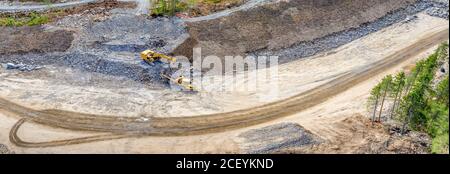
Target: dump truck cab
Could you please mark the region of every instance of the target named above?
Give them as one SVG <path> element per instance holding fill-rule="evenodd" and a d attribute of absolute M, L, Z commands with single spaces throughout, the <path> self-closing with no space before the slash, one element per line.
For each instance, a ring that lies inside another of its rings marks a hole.
<path fill-rule="evenodd" d="M 167 79 L 173 83 L 185 89 L 185 90 L 194 91 L 194 87 L 193 87 L 191 79 L 187 78 L 186 78 L 183 76 L 178 76 L 177 78 L 173 78 L 165 74 L 162 73 L 160 74 L 162 78 Z"/>
<path fill-rule="evenodd" d="M 192 83 L 190 79 L 184 77 L 184 76 L 180 76 L 173 81 L 180 86 L 181 86 L 188 90 L 194 90 L 194 89 L 191 83 Z"/>

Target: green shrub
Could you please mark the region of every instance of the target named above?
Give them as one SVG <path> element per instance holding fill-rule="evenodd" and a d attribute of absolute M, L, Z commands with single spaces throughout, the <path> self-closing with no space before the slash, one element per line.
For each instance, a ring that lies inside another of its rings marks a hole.
<path fill-rule="evenodd" d="M 426 59 L 421 60 L 417 62 L 415 67 L 410 74 L 406 76 L 402 71 L 396 75 L 391 86 L 383 88 L 384 81 L 390 76 L 387 76 L 378 84 L 372 89 L 368 102 L 374 109 L 372 117 L 375 119 L 377 108 L 383 89 L 389 90 L 390 96 L 394 96 L 394 101 L 399 100 L 398 110 L 395 104 L 391 109 L 391 118 L 397 118 L 403 123 L 402 132 L 407 126 L 411 129 L 426 132 L 432 139 L 431 153 L 448 153 L 449 135 L 449 85 L 448 74 L 435 86 L 433 85 L 435 76 L 438 66 L 438 62 L 444 59 L 448 59 L 448 43 L 442 43 L 435 52 Z M 392 117 L 392 115 L 399 115 L 396 117 Z"/>
<path fill-rule="evenodd" d="M 14 19 L 16 18 L 9 17 L 5 17 L 7 18 L 0 18 L 0 26 L 4 27 L 7 26 L 7 27 L 20 26 L 24 25 L 25 24 L 21 21 Z"/>
<path fill-rule="evenodd" d="M 28 26 L 31 26 L 44 24 L 48 22 L 49 20 L 48 16 L 35 14 L 36 13 L 32 13 L 30 16 L 30 18 L 27 23 Z"/>
<path fill-rule="evenodd" d="M 438 154 L 448 154 L 449 152 L 449 134 L 447 133 L 436 137 L 432 140 L 431 151 L 431 153 Z"/>
<path fill-rule="evenodd" d="M 0 26 L 5 27 L 18 27 L 26 25 L 31 26 L 37 25 L 41 25 L 49 22 L 50 20 L 48 16 L 34 13 L 30 13 L 29 15 L 21 17 L 4 17 L 0 18 Z"/>
<path fill-rule="evenodd" d="M 178 0 L 154 0 L 153 4 L 153 8 L 151 10 L 151 15 L 156 16 L 171 16 L 175 15 L 175 13 L 183 11 L 187 9 L 188 8 L 188 4 L 185 2 Z"/>
<path fill-rule="evenodd" d="M 217 4 L 215 3 L 219 3 L 223 0 L 202 0 L 208 3 Z"/>

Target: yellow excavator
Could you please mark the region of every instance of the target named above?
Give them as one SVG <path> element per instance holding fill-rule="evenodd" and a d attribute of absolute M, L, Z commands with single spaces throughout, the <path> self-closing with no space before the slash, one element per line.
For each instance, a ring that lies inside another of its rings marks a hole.
<path fill-rule="evenodd" d="M 176 62 L 176 58 L 171 57 L 151 50 L 146 50 L 142 52 L 141 53 L 140 55 L 143 60 L 148 63 L 152 63 L 158 60 L 165 59 L 169 61 L 170 62 Z"/>
<path fill-rule="evenodd" d="M 176 62 L 176 58 L 171 57 L 151 50 L 146 50 L 142 52 L 141 51 L 140 57 L 141 55 L 142 60 L 150 64 L 158 60 L 165 59 L 172 63 Z M 165 78 L 174 83 L 188 90 L 193 91 L 194 89 L 194 87 L 190 84 L 192 84 L 191 80 L 184 77 L 185 76 L 180 76 L 177 78 L 171 78 L 170 76 L 163 73 L 162 73 L 159 75 L 163 78 Z"/>

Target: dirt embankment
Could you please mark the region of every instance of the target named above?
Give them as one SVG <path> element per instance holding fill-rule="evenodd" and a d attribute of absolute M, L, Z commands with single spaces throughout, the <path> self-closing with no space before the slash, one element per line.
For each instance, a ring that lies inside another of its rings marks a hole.
<path fill-rule="evenodd" d="M 187 10 L 187 12 L 184 12 L 189 16 L 194 17 L 210 15 L 210 14 L 222 11 L 223 10 L 230 9 L 241 5 L 248 1 L 249 0 L 224 0 L 217 2 L 212 2 L 205 0 L 201 0 L 203 1 L 198 1 L 196 5 L 191 9 Z"/>
<path fill-rule="evenodd" d="M 310 153 L 353 154 L 412 154 L 410 153 L 427 154 L 430 146 L 430 137 L 424 133 L 410 131 L 405 134 L 401 134 L 401 125 L 394 125 L 375 123 L 373 124 L 368 118 L 361 115 L 356 115 L 337 122 L 333 124 L 333 126 L 337 135 L 334 140 L 320 144 L 311 146 L 299 146 L 290 148 L 280 149 L 275 153 Z"/>
<path fill-rule="evenodd" d="M 44 53 L 49 52 L 62 52 L 67 50 L 71 45 L 74 38 L 72 31 L 64 30 L 45 31 L 44 27 L 37 26 L 31 27 L 25 26 L 27 27 L 0 27 L 0 54 L 17 54 L 32 52 L 40 52 Z"/>
<path fill-rule="evenodd" d="M 369 0 L 363 1 L 341 0 L 330 1 L 328 0 L 316 0 L 292 1 L 274 1 L 262 3 L 258 5 L 233 12 L 231 14 L 218 17 L 209 17 L 198 19 L 188 19 L 187 23 L 191 37 L 199 43 L 194 46 L 202 48 L 202 53 L 204 56 L 213 54 L 218 56 L 233 55 L 239 55 L 265 48 L 272 49 L 278 49 L 291 46 L 296 43 L 320 38 L 333 33 L 346 30 L 377 19 L 392 11 L 406 6 L 415 2 L 417 0 Z"/>

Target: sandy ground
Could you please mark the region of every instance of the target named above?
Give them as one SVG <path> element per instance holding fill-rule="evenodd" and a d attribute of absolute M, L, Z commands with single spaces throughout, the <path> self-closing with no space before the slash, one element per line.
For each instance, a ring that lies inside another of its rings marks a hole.
<path fill-rule="evenodd" d="M 148 116 L 161 117 L 174 117 L 189 116 L 218 113 L 233 111 L 257 106 L 290 97 L 318 86 L 324 84 L 345 73 L 372 64 L 399 49 L 400 43 L 414 43 L 416 39 L 425 36 L 427 32 L 444 28 L 448 22 L 444 20 L 424 15 L 420 15 L 419 19 L 410 23 L 400 23 L 341 47 L 324 54 L 292 62 L 275 67 L 279 71 L 278 75 L 267 78 L 259 78 L 266 74 L 266 70 L 248 73 L 258 77 L 254 79 L 242 73 L 238 74 L 234 80 L 229 76 L 215 79 L 214 83 L 203 83 L 204 90 L 195 95 L 188 95 L 168 89 L 150 89 L 141 84 L 125 79 L 120 79 L 93 73 L 88 73 L 71 69 L 65 69 L 61 67 L 47 67 L 41 72 L 33 72 L 29 73 L 13 72 L 0 69 L 0 96 L 35 109 L 56 109 L 87 113 L 107 115 L 120 115 L 132 117 Z M 222 87 L 224 91 L 209 91 L 206 89 L 217 89 Z M 256 82 L 257 86 L 248 85 L 252 82 Z M 246 90 L 248 86 L 253 90 Z"/>
<path fill-rule="evenodd" d="M 163 117 L 172 116 L 193 115 L 228 111 L 252 107 L 291 96 L 325 83 L 337 75 L 375 62 L 415 41 L 419 38 L 434 30 L 448 28 L 448 21 L 420 14 L 418 20 L 408 23 L 400 23 L 370 35 L 325 54 L 285 64 L 279 66 L 279 76 L 272 80 L 278 79 L 280 92 L 277 97 L 273 97 L 266 101 L 261 101 L 259 96 L 273 89 L 269 86 L 262 86 L 256 91 L 250 92 L 205 94 L 193 95 L 179 95 L 183 98 L 174 97 L 173 91 L 164 91 L 161 100 L 165 100 L 164 96 L 170 95 L 166 103 L 149 108 L 145 106 L 152 95 L 151 90 L 143 89 L 138 92 L 134 89 L 123 88 L 119 92 L 115 89 L 103 89 L 79 87 L 71 87 L 53 83 L 44 79 L 31 80 L 23 76 L 1 72 L 0 77 L 0 95 L 4 97 L 33 108 L 55 108 L 80 111 L 97 113 L 116 114 L 122 112 L 130 116 L 138 116 L 144 112 L 148 112 Z M 351 89 L 330 99 L 326 102 L 308 109 L 303 112 L 267 123 L 227 132 L 193 136 L 179 137 L 152 137 L 130 138 L 76 145 L 47 148 L 20 148 L 10 144 L 8 136 L 9 130 L 19 118 L 0 113 L 0 143 L 5 144 L 17 153 L 183 153 L 231 153 L 242 152 L 243 139 L 237 137 L 244 131 L 283 122 L 289 122 L 298 123 L 308 130 L 326 140 L 332 141 L 340 133 L 333 130 L 332 124 L 356 113 L 366 115 L 367 109 L 365 103 L 368 93 L 372 86 L 380 80 L 384 74 L 393 73 L 411 64 L 416 60 L 429 54 L 433 49 L 429 50 L 403 63 L 392 69 L 355 86 Z M 19 133 L 22 138 L 29 141 L 41 141 L 79 137 L 97 134 L 90 132 L 77 132 L 61 129 L 52 128 L 31 123 L 26 123 L 21 129 Z M 111 96 L 115 96 L 116 103 L 108 103 L 109 107 L 103 107 L 94 102 L 88 103 L 84 101 L 101 101 L 106 95 L 111 101 Z M 142 101 L 139 106 L 127 100 Z M 141 96 L 130 98 L 130 94 L 141 94 Z M 49 96 L 56 96 L 59 100 L 51 100 Z M 105 110 L 108 108 L 121 108 L 116 110 Z M 241 84 L 245 84 L 246 79 L 242 78 Z M 263 79 L 259 84 L 268 84 Z M 130 110 L 132 106 L 141 108 Z"/>

